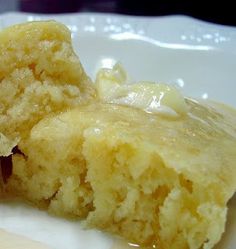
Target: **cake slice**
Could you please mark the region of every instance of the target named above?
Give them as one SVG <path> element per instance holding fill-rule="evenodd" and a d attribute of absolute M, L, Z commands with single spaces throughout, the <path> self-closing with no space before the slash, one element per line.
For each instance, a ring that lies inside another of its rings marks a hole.
<path fill-rule="evenodd" d="M 6 156 L 10 154 L 11 150 L 21 138 L 27 135 L 34 124 L 49 114 L 60 112 L 77 105 L 86 103 L 93 99 L 95 92 L 90 80 L 84 71 L 79 59 L 75 54 L 72 47 L 71 40 L 70 31 L 63 25 L 54 21 L 48 21 L 46 22 L 31 22 L 10 27 L 0 32 L 0 135 L 0 156 Z"/>
<path fill-rule="evenodd" d="M 86 224 L 90 227 L 96 227 L 122 236 L 131 242 L 146 245 L 155 245 L 160 248 L 167 249 L 192 249 L 201 248 L 210 249 L 219 241 L 224 230 L 227 212 L 227 203 L 235 191 L 236 187 L 236 149 L 235 112 L 230 110 L 218 111 L 210 105 L 198 103 L 192 100 L 187 100 L 188 114 L 174 119 L 155 114 L 151 114 L 135 108 L 103 103 L 85 106 L 41 121 L 32 129 L 29 138 L 19 144 L 21 153 L 12 155 L 13 172 L 7 183 L 7 190 L 41 207 L 48 209 L 51 213 L 67 217 L 86 218 Z"/>
<path fill-rule="evenodd" d="M 136 85 L 126 84 L 126 79 L 118 65 L 112 70 L 101 71 L 96 81 L 96 90 L 90 83 L 71 47 L 69 32 L 65 27 L 53 22 L 21 24 L 0 33 L 0 74 L 2 78 L 0 85 L 1 114 L 0 119 L 0 153 L 5 156 L 1 166 L 3 174 L 5 194 L 9 197 L 18 197 L 50 212 L 65 217 L 83 219 L 87 227 L 95 227 L 126 238 L 130 242 L 162 249 L 211 249 L 219 241 L 224 230 L 227 213 L 227 202 L 233 195 L 236 189 L 236 113 L 233 109 L 211 102 L 201 102 L 183 97 L 177 90 L 170 86 L 145 82 Z M 14 154 L 7 157 L 10 152 Z"/>

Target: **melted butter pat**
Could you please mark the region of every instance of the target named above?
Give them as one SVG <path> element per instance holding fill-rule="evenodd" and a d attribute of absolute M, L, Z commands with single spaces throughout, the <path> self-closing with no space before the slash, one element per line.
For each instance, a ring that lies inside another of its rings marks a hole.
<path fill-rule="evenodd" d="M 140 82 L 136 84 L 132 84 L 128 83 L 126 73 L 122 67 L 118 63 L 111 69 L 102 69 L 98 72 L 96 80 L 96 85 L 98 92 L 99 98 L 103 101 L 107 103 L 130 106 L 141 109 L 149 113 L 155 113 L 167 116 L 174 117 L 187 114 L 187 105 L 183 96 L 177 89 L 172 86 L 162 83 L 158 84 L 150 82 Z"/>

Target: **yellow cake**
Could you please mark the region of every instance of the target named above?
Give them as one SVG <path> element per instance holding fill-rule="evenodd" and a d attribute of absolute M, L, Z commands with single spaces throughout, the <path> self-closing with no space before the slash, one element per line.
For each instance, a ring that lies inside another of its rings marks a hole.
<path fill-rule="evenodd" d="M 94 104 L 69 111 L 52 118 L 44 119 L 33 128 L 28 139 L 18 146 L 22 153 L 13 155 L 13 173 L 8 183 L 8 191 L 15 193 L 41 207 L 45 207 L 52 213 L 64 216 L 86 218 L 87 225 L 100 228 L 122 236 L 135 243 L 148 244 L 156 244 L 163 248 L 181 249 L 188 248 L 211 248 L 220 238 L 224 230 L 227 211 L 226 204 L 233 194 L 236 187 L 236 169 L 235 165 L 236 155 L 236 140 L 231 133 L 236 131 L 225 120 L 235 117 L 235 113 L 229 113 L 225 116 L 211 108 L 188 100 L 189 115 L 176 120 L 145 113 L 141 110 L 110 104 Z"/>
<path fill-rule="evenodd" d="M 72 105 L 62 110 L 57 114 L 36 116 L 30 127 L 24 128 L 24 132 L 9 118 L 9 129 L 3 128 L 8 126 L 2 121 L 0 128 L 3 145 L 0 150 L 7 155 L 11 146 L 18 145 L 10 159 L 12 171 L 5 184 L 4 191 L 9 196 L 17 196 L 47 210 L 53 214 L 66 217 L 83 219 L 87 227 L 95 227 L 123 237 L 131 242 L 163 249 L 211 249 L 220 239 L 225 227 L 228 200 L 232 197 L 236 189 L 236 111 L 212 102 L 201 102 L 183 97 L 177 90 L 170 86 L 145 82 L 134 85 L 127 84 L 123 70 L 115 65 L 114 70 L 103 70 L 99 72 L 96 82 L 97 100 L 89 101 L 95 94 L 89 83 L 84 83 L 85 92 L 89 93 L 78 97 L 78 106 Z M 11 131 L 22 134 L 18 140 L 10 141 L 6 134 L 11 137 Z M 48 105 L 38 100 L 39 107 Z M 80 90 L 81 83 L 77 86 Z"/>
<path fill-rule="evenodd" d="M 72 47 L 70 33 L 68 29 L 63 25 L 52 21 L 46 22 L 33 22 L 12 26 L 0 32 L 0 131 L 0 156 L 6 156 L 21 138 L 26 135 L 35 123 L 48 114 L 62 111 L 82 103 L 85 103 L 94 97 L 94 89 L 88 77 L 85 73 L 80 63 L 79 59 L 75 54 Z"/>

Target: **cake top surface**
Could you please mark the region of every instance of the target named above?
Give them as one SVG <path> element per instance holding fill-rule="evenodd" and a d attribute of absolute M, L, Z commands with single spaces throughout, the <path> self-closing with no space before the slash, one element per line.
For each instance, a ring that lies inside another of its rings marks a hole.
<path fill-rule="evenodd" d="M 216 104 L 208 102 L 203 104 L 189 99 L 185 101 L 189 110 L 187 115 L 174 119 L 156 114 L 151 114 L 139 109 L 120 105 L 103 103 L 97 103 L 72 110 L 54 117 L 43 120 L 31 130 L 31 139 L 36 140 L 44 138 L 51 139 L 62 140 L 74 132 L 88 136 L 100 137 L 112 146 L 116 147 L 120 143 L 126 143 L 138 148 L 142 148 L 144 152 L 150 150 L 159 155 L 167 167 L 172 168 L 192 181 L 206 187 L 218 188 L 219 182 L 224 189 L 222 200 L 226 200 L 234 193 L 236 186 L 235 180 L 236 174 L 236 169 L 234 165 L 236 158 L 236 146 L 235 111 L 224 107 L 215 109 Z M 134 171 L 134 178 L 141 174 Z"/>

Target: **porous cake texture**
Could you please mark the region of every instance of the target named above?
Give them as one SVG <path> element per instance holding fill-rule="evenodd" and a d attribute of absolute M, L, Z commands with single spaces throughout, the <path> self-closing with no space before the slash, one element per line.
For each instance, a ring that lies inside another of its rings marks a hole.
<path fill-rule="evenodd" d="M 232 109 L 209 102 L 199 102 L 185 98 L 187 112 L 172 117 L 148 112 L 139 108 L 112 103 L 104 103 L 104 99 L 100 99 L 72 49 L 69 30 L 62 25 L 52 21 L 50 22 L 34 22 L 11 27 L 0 33 L 0 147 L 1 165 L 4 183 L 1 189 L 8 198 L 17 197 L 59 216 L 82 219 L 87 226 L 98 228 L 123 237 L 131 242 L 163 249 L 211 249 L 220 239 L 224 231 L 227 213 L 227 202 L 233 195 L 236 189 L 236 112 Z"/>
<path fill-rule="evenodd" d="M 226 203 L 232 196 L 236 188 L 236 169 L 235 165 L 236 151 L 235 128 L 229 120 L 235 120 L 235 113 L 230 111 L 223 113 L 218 112 L 209 106 L 204 106 L 188 100 L 189 115 L 176 120 L 167 119 L 156 115 L 148 114 L 138 109 L 108 104 L 94 104 L 72 110 L 51 118 L 47 118 L 38 123 L 31 131 L 29 138 L 18 145 L 22 153 L 13 155 L 13 173 L 8 182 L 8 191 L 47 209 L 52 213 L 68 217 L 77 217 L 86 218 L 86 225 L 96 227 L 122 236 L 133 242 L 146 245 L 155 244 L 161 248 L 183 249 L 210 248 L 219 240 L 224 230 L 227 211 Z"/>
<path fill-rule="evenodd" d="M 0 32 L 0 131 L 0 156 L 6 156 L 9 152 L 9 148 L 28 133 L 35 123 L 36 123 L 45 116 L 52 113 L 63 111 L 79 104 L 87 102 L 94 97 L 95 92 L 90 80 L 84 71 L 78 57 L 74 53 L 71 43 L 70 31 L 63 25 L 54 21 L 46 22 L 31 22 L 10 27 Z M 7 138 L 9 142 L 5 143 Z"/>

